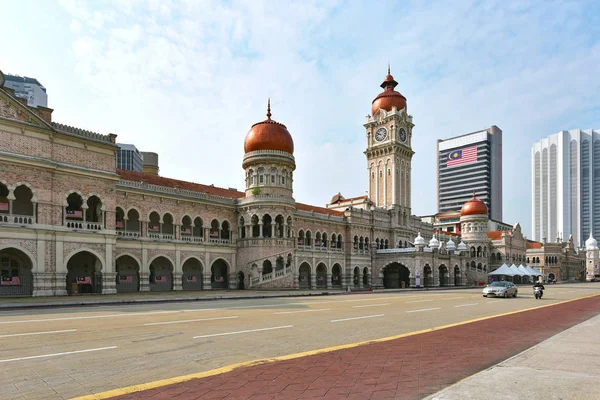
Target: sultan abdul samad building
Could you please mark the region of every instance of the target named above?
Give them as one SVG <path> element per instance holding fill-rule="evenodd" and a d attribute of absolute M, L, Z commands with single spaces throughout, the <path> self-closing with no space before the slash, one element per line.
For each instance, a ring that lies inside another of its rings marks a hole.
<path fill-rule="evenodd" d="M 388 72 L 365 123 L 368 196 L 345 198 L 339 192 L 325 208 L 296 202 L 293 197 L 293 173 L 296 168 L 293 139 L 286 126 L 272 119 L 269 106 L 266 119 L 251 126 L 244 143 L 245 154 L 241 164 L 245 172 L 244 192 L 160 177 L 158 171 L 141 173 L 116 169 L 116 134 L 104 135 L 53 122 L 51 108 L 29 106 L 0 84 L 0 295 L 65 295 L 75 288 L 80 292 L 105 293 L 136 291 L 205 290 L 220 288 L 365 288 L 466 285 L 485 281 L 489 271 L 505 263 L 524 263 L 531 248 L 547 260 L 544 244 L 523 239 L 518 223 L 512 230 L 489 232 L 487 206 L 475 197 L 464 205 L 460 217 L 461 235 L 434 235 L 434 227 L 411 214 L 411 174 L 413 117 L 407 113 L 406 98 L 396 90 L 397 83 Z M 583 266 L 570 243 L 557 246 L 558 279 L 573 279 Z"/>

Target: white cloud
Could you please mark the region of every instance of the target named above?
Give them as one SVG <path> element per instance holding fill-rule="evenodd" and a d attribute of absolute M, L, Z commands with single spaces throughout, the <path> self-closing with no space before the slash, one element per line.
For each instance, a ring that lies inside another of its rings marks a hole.
<path fill-rule="evenodd" d="M 88 102 L 59 100 L 65 109 L 56 109 L 55 117 L 95 130 L 118 133 L 120 140 L 160 154 L 161 174 L 177 178 L 240 188 L 243 182 L 242 160 L 244 135 L 253 123 L 264 119 L 266 98 L 272 97 L 273 117 L 287 125 L 296 143 L 295 197 L 300 201 L 323 205 L 339 190 L 347 197 L 361 195 L 367 190 L 363 123 L 389 62 L 414 118 L 413 194 L 422 193 L 417 201 L 413 198 L 414 214 L 435 213 L 435 140 L 497 125 L 504 131 L 504 219 L 508 222 L 520 221 L 526 233 L 530 231 L 529 151 L 533 142 L 555 131 L 600 123 L 589 110 L 599 106 L 600 81 L 596 72 L 600 59 L 598 27 L 589 21 L 587 3 L 462 2 L 426 4 L 353 2 L 345 3 L 294 1 L 115 1 L 108 5 L 61 0 L 70 18 L 73 63 L 67 64 Z M 53 87 L 47 82 L 51 99 L 69 95 L 69 87 Z"/>

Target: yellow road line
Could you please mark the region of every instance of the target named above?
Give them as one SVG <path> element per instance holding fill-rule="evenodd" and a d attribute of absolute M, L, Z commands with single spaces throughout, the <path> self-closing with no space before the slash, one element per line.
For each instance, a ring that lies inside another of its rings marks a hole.
<path fill-rule="evenodd" d="M 478 318 L 445 325 L 382 338 L 325 348 L 298 353 L 270 358 L 260 359 L 233 364 L 212 370 L 145 383 L 107 391 L 99 393 L 72 398 L 71 400 L 97 400 L 106 399 L 118 396 L 147 390 L 187 381 L 226 373 L 238 368 L 245 367 L 255 366 L 263 364 L 294 359 L 341 350 L 357 347 L 365 345 L 384 342 L 417 335 L 486 320 L 554 306 L 588 298 L 599 296 L 595 294 L 567 300 L 556 303 L 550 304 Z M 460 381 L 470 378 L 468 377 Z"/>

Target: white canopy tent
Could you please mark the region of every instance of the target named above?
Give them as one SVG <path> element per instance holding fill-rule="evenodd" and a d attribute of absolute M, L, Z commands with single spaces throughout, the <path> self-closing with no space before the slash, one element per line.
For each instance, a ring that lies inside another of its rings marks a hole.
<path fill-rule="evenodd" d="M 514 273 L 507 264 L 503 264 L 502 266 L 495 270 L 489 273 L 488 272 L 488 276 L 498 276 L 502 275 L 507 276 L 514 276 Z"/>

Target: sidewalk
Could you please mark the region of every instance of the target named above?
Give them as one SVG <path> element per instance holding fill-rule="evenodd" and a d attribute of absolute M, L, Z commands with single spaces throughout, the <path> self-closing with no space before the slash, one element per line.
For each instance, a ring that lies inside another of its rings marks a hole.
<path fill-rule="evenodd" d="M 592 378 L 593 368 L 585 375 L 581 372 L 592 366 L 597 367 L 598 339 L 592 335 L 597 332 L 600 309 L 600 295 L 567 302 L 551 306 L 403 336 L 378 340 L 364 345 L 352 345 L 267 360 L 261 360 L 233 369 L 226 367 L 217 370 L 140 385 L 81 398 L 89 399 L 114 398 L 123 399 L 228 399 L 294 399 L 307 398 L 330 399 L 421 399 L 533 347 L 559 333 L 591 318 L 596 318 L 539 347 L 541 351 L 530 351 L 524 360 L 518 357 L 503 362 L 527 369 L 524 376 L 514 369 L 519 379 L 495 375 L 500 380 L 490 381 L 482 374 L 463 382 L 437 395 L 441 399 L 489 398 L 555 398 L 578 385 L 579 393 L 593 387 L 579 384 Z M 470 393 L 475 386 L 479 392 L 468 398 L 466 392 Z M 568 384 L 564 383 L 575 376 L 582 377 Z M 531 370 L 531 362 L 543 362 Z M 561 370 L 560 379 L 552 372 Z M 586 398 L 568 395 L 561 398 Z M 501 372 L 510 370 L 506 368 L 495 368 Z"/>
<path fill-rule="evenodd" d="M 289 290 L 226 290 L 184 291 L 156 292 L 136 292 L 105 295 L 97 294 L 86 294 L 73 296 L 23 297 L 0 297 L 0 311 L 14 309 L 66 307 L 75 306 L 121 305 L 130 304 L 159 303 L 222 300 L 235 300 L 292 297 L 336 295 L 342 295 L 346 294 L 345 290 L 339 289 L 303 290 L 291 289 Z M 469 289 L 474 287 L 461 286 L 461 287 L 418 288 L 400 289 L 380 289 L 372 291 L 365 289 L 353 291 L 350 293 L 380 293 L 410 292 L 421 291 Z"/>
<path fill-rule="evenodd" d="M 587 321 L 573 327 L 489 369 L 475 375 L 430 397 L 430 400 L 457 400 L 491 398 L 499 400 L 526 399 L 567 399 L 590 400 L 600 398 L 598 383 L 598 368 L 600 364 L 600 314 Z"/>

